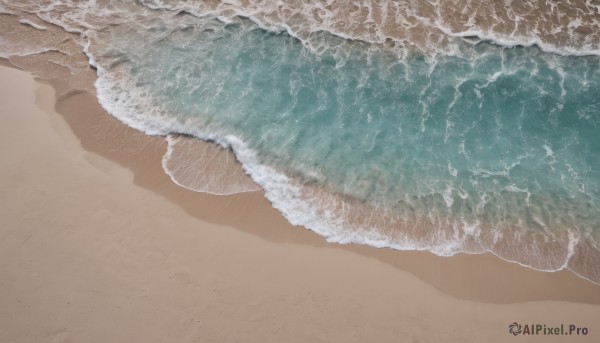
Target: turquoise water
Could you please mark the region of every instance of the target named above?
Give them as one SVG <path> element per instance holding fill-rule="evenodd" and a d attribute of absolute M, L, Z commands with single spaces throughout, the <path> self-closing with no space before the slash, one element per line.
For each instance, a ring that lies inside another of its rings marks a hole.
<path fill-rule="evenodd" d="M 491 251 L 507 259 L 545 270 L 565 268 L 573 255 L 581 265 L 576 272 L 594 280 L 598 276 L 581 269 L 595 263 L 600 231 L 600 58 L 564 56 L 542 52 L 535 47 L 504 47 L 484 42 L 474 45 L 465 41 L 454 54 L 410 53 L 403 57 L 379 45 L 346 40 L 324 33 L 316 33 L 310 38 L 319 51 L 310 51 L 301 41 L 284 33 L 268 32 L 247 21 L 229 25 L 213 19 L 201 19 L 197 24 L 175 29 L 159 28 L 143 38 L 138 31 L 114 32 L 104 73 L 127 78 L 135 89 L 105 90 L 104 103 L 144 95 L 134 107 L 157 126 L 162 122 L 166 130 L 192 134 L 209 133 L 211 139 L 227 143 L 229 136 L 241 140 L 254 158 L 248 159 L 236 152 L 250 174 L 272 195 L 275 184 L 261 178 L 249 163 L 257 163 L 290 178 L 301 190 L 297 194 L 270 196 L 270 200 L 297 224 L 301 224 L 338 241 L 364 242 L 404 249 L 428 249 L 440 254 Z M 312 208 L 322 206 L 321 212 L 304 221 L 295 203 L 304 199 Z M 587 258 L 577 252 L 585 246 Z"/>

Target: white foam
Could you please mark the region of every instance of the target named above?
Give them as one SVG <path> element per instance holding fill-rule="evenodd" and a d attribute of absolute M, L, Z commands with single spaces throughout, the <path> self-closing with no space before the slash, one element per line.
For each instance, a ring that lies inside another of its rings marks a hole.
<path fill-rule="evenodd" d="M 537 36 L 532 37 L 528 36 L 510 36 L 497 33 L 485 32 L 486 31 L 472 29 L 458 32 L 454 32 L 450 29 L 439 24 L 438 28 L 444 33 L 449 36 L 460 38 L 475 36 L 482 40 L 491 42 L 495 44 L 507 47 L 513 47 L 520 46 L 529 47 L 538 46 L 542 51 L 569 56 L 588 56 L 593 55 L 600 56 L 600 47 L 586 46 L 579 47 L 579 48 L 567 46 L 558 46 L 544 42 Z"/>
<path fill-rule="evenodd" d="M 457 171 L 452 165 L 450 161 L 448 161 L 448 170 L 451 176 L 456 177 L 457 177 L 458 174 Z"/>
<path fill-rule="evenodd" d="M 16 56 L 24 57 L 25 56 L 35 55 L 48 52 L 57 51 L 61 51 L 53 48 L 40 48 L 25 46 L 15 47 L 8 44 L 4 44 L 0 36 L 0 58 L 10 59 L 11 57 Z"/>
<path fill-rule="evenodd" d="M 451 208 L 454 202 L 454 198 L 452 194 L 453 188 L 452 189 L 451 185 L 447 185 L 446 189 L 443 192 L 443 198 L 448 208 Z"/>
<path fill-rule="evenodd" d="M 553 157 L 554 153 L 550 146 L 549 146 L 546 144 L 544 144 L 543 147 L 544 148 L 546 153 L 546 157 Z"/>
<path fill-rule="evenodd" d="M 37 24 L 27 19 L 21 19 L 20 18 L 19 23 L 30 26 L 38 30 L 45 31 L 47 30 L 47 27 L 39 24 Z"/>
<path fill-rule="evenodd" d="M 569 263 L 575 252 L 575 248 L 576 246 L 579 242 L 580 238 L 580 234 L 577 232 L 573 230 L 568 230 L 568 237 L 569 239 L 567 251 L 567 256 L 564 263 L 560 268 L 560 269 L 564 269 L 568 268 Z"/>

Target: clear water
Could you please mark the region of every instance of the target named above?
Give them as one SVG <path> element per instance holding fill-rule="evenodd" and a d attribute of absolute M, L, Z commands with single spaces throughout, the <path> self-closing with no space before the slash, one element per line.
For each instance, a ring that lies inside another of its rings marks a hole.
<path fill-rule="evenodd" d="M 344 39 L 321 32 L 310 36 L 312 50 L 289 34 L 264 31 L 245 19 L 228 25 L 215 19 L 201 19 L 177 30 L 157 27 L 151 39 L 133 30 L 113 32 L 105 56 L 111 56 L 104 65 L 105 74 L 128 79 L 127 87 L 99 86 L 112 89 L 104 92 L 104 103 L 132 102 L 144 118 L 137 122 L 152 122 L 166 132 L 209 133 L 208 137 L 229 145 L 233 136 L 252 152 L 252 162 L 291 178 L 300 189 L 296 194 L 274 194 L 277 185 L 261 178 L 238 149 L 238 156 L 248 171 L 266 189 L 271 201 L 293 221 L 339 241 L 377 242 L 379 246 L 425 249 L 441 254 L 492 251 L 508 259 L 546 270 L 565 268 L 580 245 L 597 252 L 600 233 L 600 58 L 596 56 L 563 56 L 542 52 L 535 47 L 504 47 L 483 42 L 478 44 L 462 43 L 454 54 L 435 55 L 413 52 L 401 58 L 382 46 Z M 306 201 L 312 208 L 320 207 L 310 219 L 303 220 L 298 205 L 289 207 L 292 201 Z M 595 254 L 587 259 L 578 256 L 578 262 L 589 265 Z"/>

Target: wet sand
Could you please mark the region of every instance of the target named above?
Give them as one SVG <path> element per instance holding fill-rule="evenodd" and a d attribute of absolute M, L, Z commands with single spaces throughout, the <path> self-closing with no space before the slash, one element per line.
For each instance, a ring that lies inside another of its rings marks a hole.
<path fill-rule="evenodd" d="M 55 82 L 51 85 L 37 82 L 25 72 L 0 66 L 1 161 L 0 166 L 0 271 L 0 341 L 15 342 L 48 341 L 124 342 L 325 341 L 505 342 L 511 338 L 507 327 L 512 322 L 553 325 L 572 324 L 588 327 L 589 335 L 576 337 L 524 336 L 525 341 L 599 341 L 600 287 L 584 280 L 567 271 L 544 273 L 507 263 L 491 255 L 460 255 L 446 259 L 422 252 L 402 252 L 363 246 L 327 244 L 321 237 L 287 223 L 259 192 L 222 196 L 197 193 L 175 185 L 161 169 L 161 159 L 166 149 L 164 137 L 148 137 L 125 126 L 104 112 L 92 94 L 70 89 L 67 85 Z"/>

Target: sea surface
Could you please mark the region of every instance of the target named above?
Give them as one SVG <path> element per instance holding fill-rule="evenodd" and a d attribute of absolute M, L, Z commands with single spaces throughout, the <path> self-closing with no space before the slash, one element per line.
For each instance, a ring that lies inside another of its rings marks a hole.
<path fill-rule="evenodd" d="M 223 194 L 257 190 L 259 184 L 270 201 L 292 224 L 300 225 L 338 243 L 358 243 L 404 250 L 427 250 L 439 255 L 492 252 L 503 259 L 544 271 L 567 269 L 593 282 L 600 283 L 600 2 L 591 0 L 539 1 L 324 1 L 20 1 L 0 0 L 0 55 L 26 67 L 32 60 L 45 59 L 66 69 L 71 76 L 91 66 L 96 74 L 95 91 L 103 108 L 126 124 L 151 135 L 164 135 L 170 146 L 162 166 L 175 182 L 195 190 Z M 215 171 L 205 166 L 222 158 L 207 150 L 190 153 L 188 137 L 207 140 L 231 150 L 255 184 L 233 177 L 190 177 Z"/>

